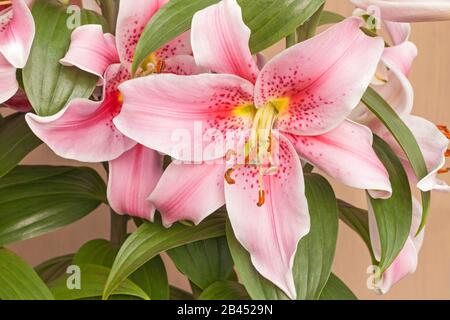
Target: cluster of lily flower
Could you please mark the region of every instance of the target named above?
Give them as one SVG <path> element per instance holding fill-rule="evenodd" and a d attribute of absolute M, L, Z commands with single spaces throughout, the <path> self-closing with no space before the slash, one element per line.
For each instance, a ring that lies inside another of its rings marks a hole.
<path fill-rule="evenodd" d="M 177 221 L 188 220 L 198 223 L 225 204 L 237 239 L 249 252 L 257 270 L 294 299 L 295 291 L 292 270 L 293 260 L 299 240 L 309 232 L 310 222 L 302 172 L 303 164 L 309 163 L 348 186 L 366 190 L 375 198 L 389 198 L 392 192 L 388 174 L 372 148 L 373 132 L 381 137 L 398 153 L 413 184 L 423 191 L 450 189 L 438 176 L 444 169 L 450 135 L 447 129 L 411 114 L 413 106 L 413 89 L 407 78 L 418 49 L 409 39 L 411 22 L 450 19 L 450 1 L 412 1 L 352 0 L 362 10 L 367 10 L 371 4 L 377 6 L 383 26 L 391 37 L 389 47 L 381 36 L 368 36 L 360 29 L 367 23 L 359 12 L 310 39 L 288 48 L 266 63 L 260 55 L 253 56 L 249 48 L 250 29 L 245 25 L 237 0 L 224 0 L 196 13 L 190 30 L 150 55 L 134 74 L 131 67 L 136 46 L 144 27 L 152 17 L 168 0 L 121 1 L 115 35 L 104 34 L 100 25 L 83 25 L 73 32 L 70 47 L 61 64 L 73 66 L 98 76 L 103 87 L 102 100 L 73 99 L 57 114 L 43 117 L 29 112 L 25 117 L 32 131 L 57 154 L 65 158 L 88 162 L 109 162 L 108 200 L 115 212 L 152 220 L 156 209 L 160 212 L 164 225 L 169 226 Z M 24 68 L 33 41 L 34 23 L 29 8 L 31 0 L 0 1 L 0 103 L 30 112 L 16 79 L 16 68 Z M 387 129 L 359 102 L 368 86 L 372 86 L 395 110 L 412 131 L 422 149 L 429 171 L 428 176 L 418 182 L 405 156 Z M 407 274 L 415 270 L 423 235 L 415 235 L 421 216 L 421 206 L 414 199 L 414 216 L 411 234 L 399 256 L 385 273 L 377 288 L 383 293 Z M 193 124 L 200 124 L 200 148 L 219 150 L 213 154 L 192 152 L 193 144 L 174 139 L 174 132 L 186 133 L 189 141 L 197 136 Z M 240 132 L 244 138 L 234 148 L 222 147 L 228 132 Z M 371 214 L 371 238 L 376 257 L 381 254 L 376 224 Z M 178 160 L 163 170 L 163 154 Z M 209 131 L 221 134 L 222 139 L 204 137 Z M 83 1 L 88 7 L 99 10 L 94 1 Z"/>

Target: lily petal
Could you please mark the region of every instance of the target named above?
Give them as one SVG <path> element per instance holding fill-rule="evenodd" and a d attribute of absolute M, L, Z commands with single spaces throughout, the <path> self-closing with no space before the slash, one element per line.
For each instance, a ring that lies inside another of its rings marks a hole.
<path fill-rule="evenodd" d="M 65 158 L 86 162 L 97 162 L 108 161 L 116 158 L 126 151 L 132 148 L 136 143 L 119 132 L 111 122 L 120 110 L 121 106 L 118 92 L 114 90 L 121 81 L 126 73 L 118 64 L 111 66 L 105 73 L 108 91 L 104 94 L 105 98 L 102 102 L 96 102 L 85 99 L 74 99 L 63 109 L 53 116 L 43 117 L 30 113 L 26 115 L 26 120 L 32 131 L 58 155 Z"/>
<path fill-rule="evenodd" d="M 255 101 L 258 108 L 269 103 L 274 103 L 280 111 L 278 126 L 280 130 L 299 135 L 318 135 L 331 130 L 344 120 L 358 104 L 374 75 L 384 47 L 384 41 L 379 37 L 374 38 L 366 36 L 360 29 L 362 20 L 358 18 L 349 18 L 313 38 L 288 49 L 267 63 L 261 72 L 255 87 Z"/>
<path fill-rule="evenodd" d="M 162 47 L 158 49 L 155 53 L 158 57 L 165 60 L 179 55 L 192 55 L 191 38 L 190 31 L 187 31 L 174 39 Z"/>
<path fill-rule="evenodd" d="M 203 164 L 184 164 L 172 162 L 165 171 L 159 183 L 148 199 L 154 204 L 161 215 L 164 226 L 169 227 L 175 222 L 184 220 L 193 222 L 198 225 L 205 218 L 214 212 L 225 204 L 224 189 L 224 182 L 225 164 L 201 163 Z"/>
<path fill-rule="evenodd" d="M 446 159 L 445 154 L 449 146 L 449 141 L 438 129 L 433 123 L 423 118 L 410 115 L 405 115 L 401 118 L 411 130 L 417 141 L 424 156 L 429 174 L 418 182 L 414 173 L 404 152 L 386 128 L 380 124 L 374 125 L 371 129 L 387 142 L 400 158 L 407 172 L 412 184 L 416 184 L 419 189 L 423 191 L 429 191 L 434 190 L 450 192 L 450 187 L 443 181 L 438 178 L 438 171 L 444 167 Z"/>
<path fill-rule="evenodd" d="M 60 60 L 60 63 L 66 66 L 75 66 L 80 69 L 98 76 L 102 78 L 106 70 L 110 65 L 121 62 L 120 61 L 115 44 L 115 39 L 113 35 L 109 34 L 104 34 L 101 25 L 84 25 L 74 30 L 71 37 L 71 43 L 69 49 L 64 58 Z"/>
<path fill-rule="evenodd" d="M 392 68 L 394 65 L 399 68 L 404 75 L 407 76 L 409 75 L 413 63 L 418 54 L 418 50 L 414 43 L 410 42 L 411 41 L 406 41 L 399 45 L 391 47 L 386 48 L 383 53 L 382 60 L 388 68 Z"/>
<path fill-rule="evenodd" d="M 199 68 L 196 64 L 195 60 L 192 56 L 188 55 L 179 55 L 168 58 L 165 62 L 165 66 L 162 73 L 168 73 L 180 75 L 193 75 L 197 74 L 202 73 L 203 69 Z"/>
<path fill-rule="evenodd" d="M 287 139 L 281 136 L 281 141 L 279 158 L 283 160 L 280 165 L 276 174 L 263 176 L 263 182 L 265 193 L 265 202 L 261 207 L 257 206 L 259 199 L 259 185 L 258 176 L 259 172 L 257 167 L 247 165 L 236 168 L 232 176 L 236 183 L 231 185 L 225 184 L 225 194 L 229 218 L 235 234 L 238 240 L 250 254 L 253 265 L 261 274 L 283 290 L 290 298 L 295 299 L 296 295 L 292 270 L 293 263 L 299 240 L 309 232 L 310 222 L 307 200 L 304 193 L 304 184 L 301 164 L 294 149 Z"/>
<path fill-rule="evenodd" d="M 153 16 L 167 1 L 159 0 L 134 0 L 132 5 L 127 1 L 121 1 L 120 3 L 117 24 L 116 38 L 119 55 L 123 64 L 132 64 L 136 46 L 143 31 L 148 22 Z"/>
<path fill-rule="evenodd" d="M 2 104 L 6 107 L 15 110 L 19 112 L 28 112 L 32 110 L 32 106 L 25 93 L 22 89 L 19 88 L 15 95 L 11 98 Z"/>
<path fill-rule="evenodd" d="M 372 132 L 366 127 L 347 120 L 335 129 L 325 134 L 317 136 L 289 136 L 301 158 L 316 166 L 327 174 L 343 183 L 352 187 L 369 190 L 372 196 L 376 198 L 389 198 L 392 192 L 389 176 L 387 171 L 375 153 L 372 147 L 373 139 Z"/>
<path fill-rule="evenodd" d="M 154 216 L 155 208 L 147 199 L 157 184 L 163 172 L 163 159 L 160 154 L 141 145 L 137 145 L 123 154 L 118 158 L 109 162 L 108 201 L 115 212 L 141 218 L 148 220 L 152 220 Z"/>
<path fill-rule="evenodd" d="M 101 7 L 98 4 L 96 0 L 82 0 L 82 7 L 85 9 L 93 11 L 101 15 L 102 13 Z"/>
<path fill-rule="evenodd" d="M 383 20 L 399 22 L 418 22 L 433 21 L 450 20 L 450 0 L 436 0 L 432 1 L 428 0 L 351 0 L 351 2 L 360 8 L 366 9 L 370 6 L 374 6 L 379 8 Z"/>
<path fill-rule="evenodd" d="M 251 31 L 243 22 L 241 9 L 236 0 L 224 0 L 215 5 L 210 6 L 196 13 L 193 19 L 192 26 L 192 46 L 195 58 L 198 65 L 204 67 L 217 73 L 223 73 L 234 74 L 254 83 L 259 72 L 256 62 L 249 49 L 249 42 Z"/>
<path fill-rule="evenodd" d="M 121 114 L 113 121 L 121 132 L 138 142 L 150 148 L 171 156 L 176 159 L 184 161 L 206 161 L 223 157 L 227 150 L 223 149 L 223 143 L 229 131 L 251 128 L 251 118 L 237 112 L 241 106 L 246 106 L 252 103 L 253 85 L 249 82 L 233 75 L 205 74 L 190 76 L 181 76 L 170 74 L 160 74 L 128 81 L 119 86 L 123 96 L 123 106 Z M 212 151 L 206 154 L 203 150 Z M 217 151 L 213 146 L 218 146 Z"/>
<path fill-rule="evenodd" d="M 398 256 L 384 273 L 379 281 L 374 284 L 378 293 L 385 294 L 397 283 L 409 274 L 414 273 L 417 267 L 418 261 L 418 255 L 421 248 L 424 236 L 424 230 L 416 237 L 415 235 L 421 221 L 422 212 L 422 208 L 418 200 L 413 197 L 413 210 L 412 223 L 410 235 Z M 372 246 L 376 258 L 380 259 L 381 253 L 379 235 L 373 210 L 369 202 L 369 223 Z"/>
<path fill-rule="evenodd" d="M 384 21 L 384 24 L 394 45 L 399 45 L 406 41 L 408 41 L 410 37 L 411 33 L 411 25 L 408 23 L 401 23 L 388 21 Z"/>
<path fill-rule="evenodd" d="M 27 61 L 31 48 L 35 33 L 35 24 L 31 13 L 25 0 L 13 0 L 11 8 L 1 12 L 0 19 L 0 52 L 15 68 L 23 68 Z"/>
<path fill-rule="evenodd" d="M 0 52 L 0 103 L 4 102 L 11 98 L 17 91 L 19 87 L 16 77 L 16 68 L 9 63 Z"/>

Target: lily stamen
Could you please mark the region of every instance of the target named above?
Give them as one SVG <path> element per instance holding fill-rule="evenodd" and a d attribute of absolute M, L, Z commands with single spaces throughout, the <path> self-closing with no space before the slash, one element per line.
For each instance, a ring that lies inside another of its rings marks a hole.
<path fill-rule="evenodd" d="M 12 4 L 12 1 L 0 1 L 0 6 L 4 5 L 8 5 Z"/>
<path fill-rule="evenodd" d="M 438 172 L 438 174 L 445 174 L 449 172 L 450 172 L 450 168 L 442 168 L 444 169 L 440 169 Z"/>
<path fill-rule="evenodd" d="M 450 132 L 448 128 L 446 127 L 448 126 L 442 125 L 437 125 L 437 127 L 441 132 L 442 133 L 448 138 L 446 139 L 450 139 Z"/>

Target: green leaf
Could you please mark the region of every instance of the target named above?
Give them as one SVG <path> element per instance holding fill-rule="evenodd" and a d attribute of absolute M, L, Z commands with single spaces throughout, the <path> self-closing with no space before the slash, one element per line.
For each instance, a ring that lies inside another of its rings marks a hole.
<path fill-rule="evenodd" d="M 196 285 L 201 289 L 205 289 L 215 282 L 222 280 L 227 280 L 233 270 L 233 262 L 228 247 L 227 241 L 225 237 L 221 237 L 199 241 L 172 249 L 167 252 L 179 270 L 185 275 Z"/>
<path fill-rule="evenodd" d="M 372 250 L 372 245 L 371 245 L 369 228 L 368 215 L 368 211 L 363 209 L 357 208 L 341 200 L 338 200 L 338 204 L 340 213 L 340 219 L 360 236 L 368 248 L 371 255 L 373 261 L 375 261 Z"/>
<path fill-rule="evenodd" d="M 79 220 L 97 208 L 102 202 L 106 202 L 106 186 L 102 179 L 94 170 L 87 168 L 39 166 L 18 166 L 7 175 L 0 179 L 0 246 L 27 239 L 49 232 Z"/>
<path fill-rule="evenodd" d="M 41 279 L 45 281 L 48 285 L 52 283 L 64 274 L 67 270 L 68 266 L 72 265 L 72 261 L 74 256 L 73 254 L 69 254 L 51 259 L 35 267 L 35 271 L 37 272 Z"/>
<path fill-rule="evenodd" d="M 156 256 L 145 264 L 132 274 L 129 278 L 141 287 L 148 295 L 152 300 L 168 300 L 170 297 L 170 290 L 166 271 L 165 266 L 160 256 Z"/>
<path fill-rule="evenodd" d="M 0 299 L 5 300 L 52 300 L 53 296 L 48 288 L 33 269 L 25 263 L 22 259 L 12 252 L 4 248 L 0 248 Z"/>
<path fill-rule="evenodd" d="M 293 269 L 297 293 L 297 299 L 317 299 L 326 283 L 330 274 L 336 246 L 338 227 L 338 210 L 335 195 L 328 182 L 322 177 L 316 174 L 306 174 L 305 179 L 306 193 L 311 221 L 311 228 L 309 234 L 299 241 Z M 270 281 L 262 277 L 252 265 L 249 254 L 239 243 L 235 237 L 230 225 L 228 223 L 227 228 L 228 244 L 239 276 L 252 299 L 259 300 L 263 299 L 274 300 L 287 299 L 286 295 Z"/>
<path fill-rule="evenodd" d="M 217 281 L 205 289 L 199 297 L 198 300 L 251 300 L 248 294 L 246 291 L 244 286 L 237 282 L 229 281 Z"/>
<path fill-rule="evenodd" d="M 405 153 L 415 173 L 419 180 L 428 175 L 428 172 L 424 158 L 420 148 L 414 136 L 411 131 L 401 119 L 390 105 L 373 89 L 369 87 L 362 99 L 363 103 L 380 119 L 399 144 Z M 418 231 L 418 233 L 422 230 L 425 225 L 430 206 L 431 196 L 431 192 L 422 192 L 422 202 L 423 212 L 422 221 Z"/>
<path fill-rule="evenodd" d="M 109 241 L 102 239 L 95 239 L 97 240 L 92 240 L 84 244 L 78 251 L 75 255 L 73 260 L 73 264 L 78 265 L 86 265 L 86 264 L 103 266 L 106 267 L 111 268 L 118 250 L 114 249 Z"/>
<path fill-rule="evenodd" d="M 140 267 L 160 253 L 176 247 L 196 241 L 223 236 L 225 232 L 225 217 L 218 215 L 213 215 L 197 226 L 192 227 L 181 224 L 176 224 L 168 229 L 157 223 L 151 223 L 147 222 L 143 224 L 132 234 L 127 239 L 122 246 L 116 258 L 104 292 L 103 297 L 107 298 L 120 283 Z"/>
<path fill-rule="evenodd" d="M 170 286 L 170 300 L 194 300 L 194 298 L 192 294 L 181 289 L 173 286 Z"/>
<path fill-rule="evenodd" d="M 65 56 L 70 44 L 72 29 L 68 27 L 68 23 L 73 23 L 77 13 L 67 12 L 67 7 L 55 0 L 35 0 L 32 11 L 36 27 L 36 34 L 28 62 L 23 71 L 24 88 L 31 103 L 37 114 L 43 116 L 53 115 L 62 109 L 73 98 L 89 98 L 96 86 L 97 77 L 74 67 L 66 67 L 61 65 L 59 61 Z M 81 24 L 105 24 L 104 19 L 93 11 L 87 10 L 80 10 Z"/>
<path fill-rule="evenodd" d="M 276 43 L 293 32 L 310 18 L 325 2 L 325 0 L 237 0 L 242 8 L 244 21 L 251 30 L 250 46 L 252 53 L 257 53 L 267 48 Z"/>
<path fill-rule="evenodd" d="M 19 113 L 15 113 L 1 120 L 0 125 L 0 178 L 7 174 L 9 172 L 27 155 L 42 143 L 32 132 L 29 128 L 24 118 L 26 115 Z"/>
<path fill-rule="evenodd" d="M 269 47 L 295 31 L 295 29 L 309 19 L 326 0 L 238 0 L 242 9 L 244 21 L 252 31 L 250 42 L 250 48 L 253 53 L 259 52 Z M 139 66 L 146 57 L 171 40 L 186 31 L 190 28 L 193 15 L 198 11 L 219 2 L 219 0 L 172 0 L 167 4 L 149 21 L 138 43 L 136 50 L 132 68 L 133 72 L 137 70 Z"/>
<path fill-rule="evenodd" d="M 139 286 L 151 299 L 158 300 L 169 299 L 169 286 L 164 264 L 159 256 L 157 256 L 145 264 L 132 274 L 129 279 Z M 88 242 L 81 247 L 74 257 L 73 264 L 78 265 L 96 265 L 111 268 L 118 251 L 118 249 L 115 249 L 109 241 L 102 239 L 97 239 Z"/>
<path fill-rule="evenodd" d="M 79 265 L 81 271 L 80 276 L 81 284 L 80 289 L 69 289 L 67 285 L 70 275 L 61 278 L 50 287 L 51 291 L 57 300 L 75 300 L 100 297 L 110 272 L 109 268 L 97 265 L 88 265 Z M 146 293 L 136 284 L 130 280 L 126 279 L 113 291 L 114 295 L 134 296 L 146 300 L 150 299 Z"/>
<path fill-rule="evenodd" d="M 298 246 L 293 269 L 296 286 L 298 300 L 313 300 L 318 299 L 330 275 L 335 252 L 338 232 L 339 213 L 336 198 L 332 189 L 326 179 L 317 174 L 309 174 L 305 176 L 306 196 L 308 200 L 308 205 L 311 222 L 310 232 L 305 237 L 301 239 Z"/>
<path fill-rule="evenodd" d="M 376 153 L 388 171 L 393 192 L 389 199 L 374 199 L 369 196 L 370 201 L 377 224 L 381 247 L 381 259 L 379 264 L 380 272 L 384 272 L 391 264 L 401 251 L 409 235 L 412 221 L 412 196 L 407 175 L 400 160 L 387 144 L 380 137 L 375 136 L 373 146 Z"/>
<path fill-rule="evenodd" d="M 329 278 L 320 296 L 320 300 L 357 300 L 357 297 L 353 293 L 337 276 L 332 273 Z"/>
<path fill-rule="evenodd" d="M 342 22 L 345 18 L 345 17 L 337 13 L 332 12 L 328 11 L 323 11 L 321 14 L 319 22 L 319 26 L 328 24 L 332 24 Z"/>

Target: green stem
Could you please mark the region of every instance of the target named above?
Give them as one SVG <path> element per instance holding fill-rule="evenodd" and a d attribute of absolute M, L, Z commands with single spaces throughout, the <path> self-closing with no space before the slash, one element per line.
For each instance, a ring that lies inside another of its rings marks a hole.
<path fill-rule="evenodd" d="M 127 229 L 128 217 L 126 216 L 120 215 L 115 212 L 111 209 L 110 230 L 110 239 L 111 243 L 114 247 L 118 248 L 121 246 L 125 239 L 127 234 Z"/>
<path fill-rule="evenodd" d="M 103 15 L 108 23 L 110 32 L 115 35 L 116 29 L 117 17 L 119 8 L 120 0 L 101 0 L 100 3 Z"/>
<path fill-rule="evenodd" d="M 296 34 L 294 33 L 291 34 L 286 37 L 286 48 L 288 48 L 296 44 Z"/>
<path fill-rule="evenodd" d="M 315 36 L 317 28 L 319 24 L 321 15 L 324 8 L 324 5 L 322 5 L 304 24 L 297 29 L 297 41 L 300 42 L 304 41 Z"/>

